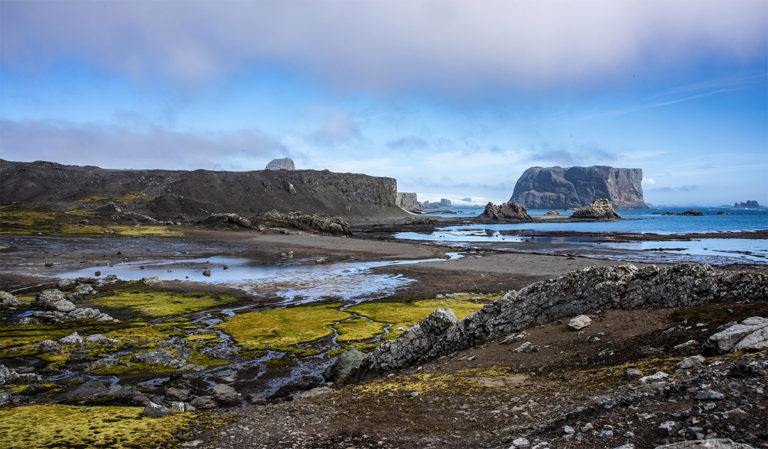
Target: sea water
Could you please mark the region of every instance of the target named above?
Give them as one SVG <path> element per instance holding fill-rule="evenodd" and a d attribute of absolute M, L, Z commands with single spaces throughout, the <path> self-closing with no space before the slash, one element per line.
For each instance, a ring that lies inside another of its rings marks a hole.
<path fill-rule="evenodd" d="M 616 221 L 554 222 L 483 224 L 468 224 L 440 227 L 431 233 L 404 232 L 395 234 L 396 239 L 417 240 L 471 246 L 482 243 L 520 243 L 533 241 L 550 244 L 549 248 L 536 249 L 540 252 L 556 253 L 565 251 L 566 244 L 592 248 L 597 247 L 639 252 L 628 259 L 642 261 L 694 261 L 720 264 L 735 263 L 749 263 L 768 264 L 768 239 L 721 239 L 715 238 L 663 241 L 627 241 L 620 236 L 634 234 L 681 235 L 695 233 L 717 233 L 768 230 L 768 210 L 701 207 L 661 207 L 646 209 L 620 209 L 616 211 L 625 219 Z M 666 212 L 678 214 L 691 209 L 703 212 L 702 216 L 661 215 Z M 529 210 L 533 217 L 543 215 L 548 210 Z M 558 236 L 558 233 L 584 233 L 592 235 Z M 559 211 L 562 216 L 569 216 L 571 212 Z M 478 216 L 483 210 L 474 208 Z M 461 212 L 466 213 L 471 209 L 463 208 Z M 599 255 L 589 251 L 586 255 Z"/>

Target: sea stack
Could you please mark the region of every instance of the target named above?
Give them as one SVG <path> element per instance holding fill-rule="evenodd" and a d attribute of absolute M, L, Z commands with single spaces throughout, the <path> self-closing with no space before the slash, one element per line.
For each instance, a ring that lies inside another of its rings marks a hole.
<path fill-rule="evenodd" d="M 642 184 L 642 169 L 626 168 L 616 168 L 605 166 L 593 166 L 589 167 L 529 167 L 518 180 L 514 189 L 510 202 L 515 202 L 529 209 L 565 209 L 586 207 L 595 200 L 606 199 L 616 208 L 625 209 L 647 208 L 643 198 Z"/>

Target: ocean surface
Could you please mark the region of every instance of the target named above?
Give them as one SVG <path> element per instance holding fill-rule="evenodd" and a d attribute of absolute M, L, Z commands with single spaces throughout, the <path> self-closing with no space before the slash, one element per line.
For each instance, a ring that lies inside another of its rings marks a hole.
<path fill-rule="evenodd" d="M 469 247 L 478 246 L 484 243 L 506 243 L 509 250 L 533 251 L 522 246 L 516 249 L 514 243 L 533 242 L 542 244 L 535 252 L 562 253 L 580 247 L 580 254 L 597 257 L 604 257 L 608 254 L 628 260 L 643 261 L 690 261 L 723 264 L 737 263 L 768 264 L 768 239 L 727 239 L 713 238 L 686 240 L 648 241 L 628 241 L 620 237 L 629 234 L 652 234 L 663 235 L 768 230 L 768 210 L 702 207 L 659 207 L 647 209 L 623 209 L 617 210 L 624 220 L 608 222 L 482 224 L 451 225 L 439 228 L 431 233 L 402 232 L 394 235 L 398 239 L 430 241 Z M 478 216 L 484 208 L 473 207 L 445 209 L 439 216 L 459 218 Z M 703 212 L 703 216 L 660 215 L 666 212 L 681 213 L 691 208 Z M 608 233 L 608 235 L 573 235 L 563 236 L 559 233 Z M 528 210 L 531 216 L 544 215 L 547 210 Z M 570 212 L 560 210 L 561 215 L 568 216 Z"/>

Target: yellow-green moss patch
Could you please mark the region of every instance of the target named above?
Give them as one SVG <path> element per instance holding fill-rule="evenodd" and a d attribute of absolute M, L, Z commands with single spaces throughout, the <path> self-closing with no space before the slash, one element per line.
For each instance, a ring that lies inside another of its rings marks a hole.
<path fill-rule="evenodd" d="M 56 405 L 34 405 L 0 410 L 0 447 L 37 448 L 69 447 L 110 448 L 120 449 L 125 448 L 154 447 L 167 444 L 177 434 L 183 431 L 193 418 L 191 414 L 181 414 L 155 419 L 141 416 L 142 407 L 119 407 L 109 406 L 87 407 Z"/>
<path fill-rule="evenodd" d="M 349 313 L 338 311 L 340 304 L 325 304 L 242 313 L 226 320 L 217 326 L 236 340 L 239 345 L 259 349 L 283 348 L 300 343 L 312 341 L 333 334 L 329 325 L 349 317 Z"/>
<path fill-rule="evenodd" d="M 158 197 L 158 195 L 149 195 L 130 193 L 114 196 L 98 196 L 84 197 L 80 199 L 76 200 L 76 202 L 92 202 L 105 201 L 107 200 L 122 203 L 129 203 L 134 202 L 140 200 L 148 200 L 153 199 Z"/>
<path fill-rule="evenodd" d="M 93 302 L 99 306 L 129 309 L 149 317 L 159 317 L 180 315 L 230 304 L 237 302 L 233 295 L 198 292 L 179 292 L 133 288 L 117 289 L 113 294 L 99 299 Z"/>
<path fill-rule="evenodd" d="M 61 226 L 60 231 L 60 235 L 71 236 L 101 235 L 108 236 L 112 235 L 133 237 L 152 236 L 163 236 L 167 237 L 180 236 L 184 235 L 182 231 L 170 229 L 168 226 L 156 225 L 83 225 L 79 224 L 73 225 L 66 224 Z"/>
<path fill-rule="evenodd" d="M 341 342 L 365 340 L 370 339 L 378 335 L 383 334 L 383 330 L 386 324 L 368 320 L 361 318 L 355 318 L 353 319 L 340 322 L 339 324 L 335 326 L 339 334 L 337 341 Z"/>

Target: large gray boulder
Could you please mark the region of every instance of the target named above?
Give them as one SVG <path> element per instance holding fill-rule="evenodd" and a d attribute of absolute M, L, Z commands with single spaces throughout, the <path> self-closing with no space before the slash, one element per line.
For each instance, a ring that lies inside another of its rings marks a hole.
<path fill-rule="evenodd" d="M 354 369 L 358 368 L 365 357 L 365 354 L 356 349 L 352 348 L 339 355 L 332 365 L 331 365 L 324 371 L 323 375 L 326 381 L 330 382 L 334 382 L 345 377 Z"/>
<path fill-rule="evenodd" d="M 14 370 L 12 370 L 3 365 L 0 365 L 0 385 L 3 385 L 7 383 L 13 383 L 19 377 L 18 373 Z"/>
<path fill-rule="evenodd" d="M 596 199 L 606 198 L 617 208 L 647 208 L 644 202 L 641 182 L 643 177 L 641 169 L 617 168 L 605 166 L 591 166 L 589 167 L 533 167 L 526 170 L 516 183 L 510 202 L 516 202 L 530 209 L 564 209 L 584 207 Z"/>
<path fill-rule="evenodd" d="M 489 202 L 485 207 L 484 213 L 479 217 L 494 220 L 507 220 L 528 221 L 532 221 L 532 219 L 525 208 L 516 203 L 503 203 L 497 207 L 493 203 Z"/>
<path fill-rule="evenodd" d="M 21 305 L 21 301 L 19 301 L 17 297 L 9 293 L 4 291 L 0 291 L 0 310 L 19 307 Z"/>
<path fill-rule="evenodd" d="M 613 220 L 621 218 L 607 199 L 594 200 L 589 206 L 574 211 L 572 215 L 573 218 L 580 218 L 598 220 Z"/>
<path fill-rule="evenodd" d="M 224 384 L 216 384 L 212 389 L 213 396 L 216 401 L 221 404 L 226 405 L 236 405 L 240 403 L 240 396 L 234 388 L 228 385 Z"/>
<path fill-rule="evenodd" d="M 719 271 L 706 264 L 679 265 L 658 267 L 652 265 L 642 268 L 628 264 L 623 266 L 585 268 L 554 279 L 534 283 L 516 292 L 509 293 L 459 322 L 450 311 L 438 310 L 421 322 L 402 334 L 397 340 L 386 342 L 373 351 L 363 362 L 360 372 L 377 372 L 398 369 L 429 361 L 530 327 L 577 315 L 594 313 L 600 310 L 619 309 L 648 309 L 692 306 L 712 302 L 768 301 L 768 274 L 748 271 Z"/>
<path fill-rule="evenodd" d="M 49 289 L 42 292 L 37 296 L 34 302 L 34 306 L 42 309 L 48 311 L 67 313 L 75 309 L 76 305 L 67 299 L 64 293 L 57 289 Z"/>
<path fill-rule="evenodd" d="M 713 349 L 717 352 L 725 353 L 733 351 L 744 350 L 759 350 L 768 348 L 768 318 L 756 317 L 751 317 L 742 321 L 742 323 L 733 325 L 709 337 L 707 344 L 708 348 Z"/>
<path fill-rule="evenodd" d="M 289 158 L 282 158 L 280 159 L 275 159 L 269 162 L 265 168 L 267 170 L 295 170 L 295 166 L 293 161 Z"/>

